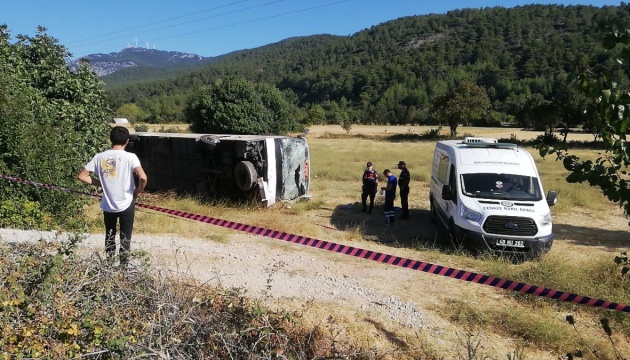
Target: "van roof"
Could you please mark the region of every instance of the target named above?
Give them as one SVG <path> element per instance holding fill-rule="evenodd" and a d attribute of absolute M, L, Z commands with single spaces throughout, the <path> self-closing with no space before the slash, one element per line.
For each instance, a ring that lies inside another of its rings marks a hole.
<path fill-rule="evenodd" d="M 491 146 L 473 145 L 463 143 L 462 140 L 447 140 L 443 141 L 439 141 L 437 147 L 445 150 L 450 147 L 455 155 L 459 173 L 482 173 L 486 172 L 499 173 L 508 173 L 531 176 L 538 176 L 534 161 L 530 153 L 523 149 L 518 147 L 513 144 L 507 144 L 501 147 L 500 143 L 495 143 Z"/>

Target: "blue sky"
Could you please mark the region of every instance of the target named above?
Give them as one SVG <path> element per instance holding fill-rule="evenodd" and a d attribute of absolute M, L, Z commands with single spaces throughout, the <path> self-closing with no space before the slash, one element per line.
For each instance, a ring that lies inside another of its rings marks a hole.
<path fill-rule="evenodd" d="M 238 50 L 259 47 L 291 37 L 319 34 L 349 35 L 378 24 L 401 17 L 434 13 L 442 14 L 450 10 L 461 8 L 479 8 L 493 6 L 513 7 L 533 3 L 526 1 L 477 1 L 359 0 L 126 0 L 0 0 L 0 24 L 7 24 L 13 38 L 18 34 L 35 35 L 38 24 L 47 28 L 48 34 L 54 37 L 76 57 L 97 53 L 107 53 L 119 51 L 127 46 L 134 46 L 192 53 L 204 56 L 215 56 Z M 620 1 L 538 1 L 537 4 L 588 5 L 598 6 L 619 5 Z"/>

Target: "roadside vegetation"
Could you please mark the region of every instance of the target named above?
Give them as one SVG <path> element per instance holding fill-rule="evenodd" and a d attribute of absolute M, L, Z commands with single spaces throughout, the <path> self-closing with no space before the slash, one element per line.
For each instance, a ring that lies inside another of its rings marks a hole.
<path fill-rule="evenodd" d="M 372 350 L 359 348 L 356 344 L 339 342 L 325 323 L 307 327 L 302 324 L 302 314 L 309 311 L 307 304 L 301 312 L 275 311 L 249 299 L 238 289 L 224 289 L 206 286 L 191 278 L 170 279 L 167 275 L 150 269 L 147 264 L 124 270 L 112 267 L 96 254 L 88 257 L 76 255 L 76 245 L 81 239 L 76 237 L 65 243 L 0 243 L 0 299 L 0 359 L 42 358 L 49 359 L 89 358 L 96 359 L 127 359 L 144 357 L 178 359 L 255 359 L 270 358 L 303 359 L 352 357 L 369 359 L 375 354 Z"/>

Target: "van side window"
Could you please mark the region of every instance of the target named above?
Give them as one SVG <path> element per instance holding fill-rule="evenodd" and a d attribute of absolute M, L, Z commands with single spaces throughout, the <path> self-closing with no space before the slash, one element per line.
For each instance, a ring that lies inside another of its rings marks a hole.
<path fill-rule="evenodd" d="M 446 184 L 448 170 L 449 160 L 448 156 L 444 155 L 441 155 L 439 162 L 438 175 L 438 180 L 439 180 L 441 184 Z"/>
<path fill-rule="evenodd" d="M 457 185 L 455 169 L 454 165 L 451 165 L 448 185 L 450 185 L 453 194 L 457 194 L 458 190 L 457 189 Z M 457 196 L 455 196 L 452 201 L 456 204 L 457 204 Z"/>

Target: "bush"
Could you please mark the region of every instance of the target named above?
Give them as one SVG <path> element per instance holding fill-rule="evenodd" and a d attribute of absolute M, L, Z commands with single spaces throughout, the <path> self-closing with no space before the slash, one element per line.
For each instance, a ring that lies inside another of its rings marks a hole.
<path fill-rule="evenodd" d="M 166 128 L 162 126 L 158 131 L 158 132 L 167 133 L 177 133 L 181 132 L 178 127 L 173 126 L 171 127 Z"/>
<path fill-rule="evenodd" d="M 21 201 L 9 199 L 11 200 L 6 200 L 0 201 L 0 227 L 4 228 L 33 229 L 50 228 L 54 225 L 51 217 L 43 212 L 39 203 L 26 200 Z"/>
<path fill-rule="evenodd" d="M 134 125 L 134 130 L 137 132 L 148 132 L 149 130 L 149 126 L 146 124 L 136 124 L 138 125 Z"/>
<path fill-rule="evenodd" d="M 426 140 L 437 140 L 441 138 L 440 134 L 442 129 L 442 126 L 437 127 L 439 128 L 434 129 L 430 129 L 430 130 L 425 132 L 421 135 L 421 139 Z"/>
<path fill-rule="evenodd" d="M 561 140 L 555 133 L 545 133 L 536 137 L 535 142 L 536 143 L 541 143 L 546 145 L 551 146 L 558 144 L 562 141 Z"/>
<path fill-rule="evenodd" d="M 68 53 L 63 46 L 58 45 L 56 40 L 46 35 L 44 28 L 39 28 L 36 37 L 20 36 L 17 42 L 11 41 L 6 25 L 0 27 L 0 117 L 0 173 L 33 181 L 68 187 L 79 187 L 76 175 L 80 169 L 94 154 L 107 146 L 107 136 L 109 131 L 107 106 L 101 84 L 85 61 L 73 72 L 67 66 Z M 51 191 L 24 185 L 0 182 L 0 202 L 15 199 L 26 201 L 24 207 L 36 202 L 42 215 L 53 217 L 57 221 L 67 223 L 75 218 L 85 200 L 74 194 Z M 16 223 L 16 218 L 6 219 L 2 223 Z M 5 211 L 2 215 L 13 216 L 10 211 Z"/>

